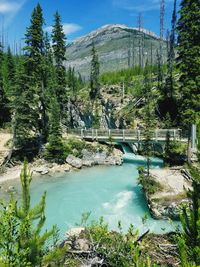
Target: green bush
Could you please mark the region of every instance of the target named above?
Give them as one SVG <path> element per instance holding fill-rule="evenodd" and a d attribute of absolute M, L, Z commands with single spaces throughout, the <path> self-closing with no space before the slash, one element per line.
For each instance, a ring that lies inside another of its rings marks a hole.
<path fill-rule="evenodd" d="M 75 139 L 70 138 L 72 139 L 67 139 L 64 144 L 65 150 L 65 154 L 66 156 L 70 154 L 72 154 L 77 157 L 81 158 L 82 156 L 82 151 L 83 149 L 87 149 L 91 151 L 94 151 L 95 149 L 94 147 L 83 140 Z"/>
<path fill-rule="evenodd" d="M 182 164 L 186 159 L 186 155 L 187 145 L 182 143 L 179 141 L 172 140 L 167 140 L 165 148 L 164 157 L 165 161 L 170 164 Z"/>
<path fill-rule="evenodd" d="M 121 222 L 118 223 L 118 232 L 113 231 L 109 231 L 108 226 L 104 221 L 102 217 L 99 221 L 92 222 L 89 226 L 86 227 L 86 238 L 90 241 L 93 246 L 94 251 L 103 258 L 105 259 L 107 266 L 118 267 L 126 267 L 130 266 L 141 267 L 153 267 L 159 266 L 154 264 L 152 265 L 149 259 L 144 259 L 141 254 L 142 250 L 141 247 L 141 243 L 137 242 L 138 238 L 138 230 L 137 232 L 131 224 L 127 234 L 124 234 L 122 231 Z"/>
<path fill-rule="evenodd" d="M 145 192 L 149 194 L 149 195 L 154 194 L 159 191 L 163 191 L 161 190 L 163 189 L 160 183 L 156 181 L 155 180 L 152 176 L 148 176 L 144 171 L 145 170 L 141 168 L 137 171 L 139 172 L 139 177 L 138 181 L 140 185 L 141 184 Z"/>
<path fill-rule="evenodd" d="M 46 147 L 44 154 L 44 158 L 49 161 L 51 162 L 55 162 L 60 164 L 64 163 L 64 162 L 66 158 L 67 153 L 65 149 L 65 147 L 61 138 L 59 137 L 54 136 L 56 135 L 52 135 L 49 137 L 49 141 Z"/>

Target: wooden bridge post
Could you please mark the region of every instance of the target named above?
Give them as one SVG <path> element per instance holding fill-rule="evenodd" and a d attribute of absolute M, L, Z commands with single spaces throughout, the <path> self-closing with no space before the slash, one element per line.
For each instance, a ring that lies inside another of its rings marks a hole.
<path fill-rule="evenodd" d="M 158 132 L 156 128 L 155 133 L 155 140 L 157 143 L 158 139 Z"/>
<path fill-rule="evenodd" d="M 92 129 L 92 140 L 94 140 L 94 129 Z"/>
<path fill-rule="evenodd" d="M 176 130 L 174 130 L 174 140 L 176 140 Z"/>
<path fill-rule="evenodd" d="M 98 140 L 98 130 L 96 128 L 96 140 Z"/>
<path fill-rule="evenodd" d="M 140 140 L 140 130 L 138 128 L 137 133 L 137 138 L 139 142 Z"/>
<path fill-rule="evenodd" d="M 84 137 L 84 132 L 83 131 L 85 130 L 81 129 L 81 136 L 82 140 Z"/>
<path fill-rule="evenodd" d="M 125 141 L 125 130 L 123 128 L 123 141 Z"/>
<path fill-rule="evenodd" d="M 192 152 L 196 152 L 197 144 L 197 129 L 196 125 L 193 124 L 192 126 L 191 133 L 191 144 Z"/>

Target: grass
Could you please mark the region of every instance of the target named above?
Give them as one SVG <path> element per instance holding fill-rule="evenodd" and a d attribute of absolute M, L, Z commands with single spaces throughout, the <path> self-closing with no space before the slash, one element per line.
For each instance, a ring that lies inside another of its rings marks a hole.
<path fill-rule="evenodd" d="M 154 198 L 150 199 L 152 200 L 152 202 L 160 203 L 158 204 L 163 204 L 175 202 L 178 202 L 182 200 L 187 198 L 187 193 L 185 192 L 181 192 L 181 193 L 174 195 L 167 195 L 162 197 L 162 199 L 160 198 Z"/>

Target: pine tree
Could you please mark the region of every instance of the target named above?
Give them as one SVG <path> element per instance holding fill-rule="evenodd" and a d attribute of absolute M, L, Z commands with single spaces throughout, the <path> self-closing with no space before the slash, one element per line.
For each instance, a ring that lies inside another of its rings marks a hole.
<path fill-rule="evenodd" d="M 45 231 L 45 233 L 41 235 L 41 231 L 44 225 L 46 217 L 45 216 L 45 210 L 46 192 L 42 197 L 39 203 L 35 207 L 31 208 L 30 189 L 30 184 L 32 179 L 32 175 L 28 167 L 26 161 L 23 168 L 21 172 L 20 177 L 22 188 L 22 202 L 20 206 L 16 203 L 15 208 L 16 217 L 19 219 L 20 223 L 19 232 L 20 230 L 19 249 L 27 249 L 27 262 L 31 262 L 31 266 L 37 266 L 40 264 L 45 253 L 45 243 L 53 234 L 55 230 L 54 228 L 50 231 Z M 33 222 L 38 222 L 34 224 Z"/>
<path fill-rule="evenodd" d="M 27 149 L 30 150 L 35 146 L 34 143 L 35 138 L 39 135 L 38 124 L 39 118 L 38 113 L 36 110 L 37 100 L 34 96 L 35 92 L 35 88 L 29 85 L 29 77 L 25 74 L 24 65 L 24 60 L 22 59 L 18 63 L 18 67 L 16 73 L 16 82 L 14 90 L 14 99 L 12 104 L 13 116 L 12 127 L 13 125 L 13 143 L 15 148 L 20 150 L 20 151 L 24 150 L 24 153 L 27 154 Z"/>
<path fill-rule="evenodd" d="M 99 78 L 100 72 L 100 66 L 98 57 L 94 43 L 92 45 L 92 52 L 91 50 L 92 56 L 91 66 L 90 83 L 90 97 L 93 101 L 94 100 L 98 97 L 99 97 L 100 93 L 100 82 Z"/>
<path fill-rule="evenodd" d="M 1 266 L 18 267 L 38 266 L 42 266 L 42 262 L 43 258 L 48 251 L 47 243 L 55 234 L 57 230 L 54 226 L 50 231 L 46 231 L 41 234 L 45 221 L 45 208 L 46 192 L 42 197 L 39 203 L 35 206 L 31 207 L 30 189 L 30 185 L 32 178 L 32 174 L 28 168 L 27 162 L 25 162 L 22 170 L 20 176 L 22 191 L 22 195 L 20 205 L 12 196 L 9 203 L 7 206 L 3 206 L 3 210 L 0 208 L 0 250 L 2 258 L 0 256 L 0 262 Z"/>
<path fill-rule="evenodd" d="M 155 127 L 155 111 L 153 98 L 152 91 L 152 86 L 151 69 L 148 64 L 147 60 L 146 65 L 144 71 L 144 91 L 143 91 L 145 98 L 145 104 L 143 112 L 144 132 L 145 134 L 144 153 L 147 159 L 147 171 L 149 177 L 150 165 L 150 158 L 153 154 L 152 147 L 152 143 L 153 131 Z"/>
<path fill-rule="evenodd" d="M 2 127 L 4 123 L 10 120 L 10 116 L 9 103 L 5 88 L 4 83 L 4 72 L 3 68 L 4 64 L 4 57 L 3 48 L 0 42 L 0 127 Z"/>
<path fill-rule="evenodd" d="M 64 148 L 64 146 L 62 140 L 62 135 L 60 123 L 60 108 L 56 97 L 55 95 L 51 97 L 50 116 L 50 120 L 49 122 L 50 126 L 50 130 L 48 139 L 48 143 L 46 147 L 46 149 L 45 158 L 50 161 L 59 163 L 63 163 L 65 159 Z"/>
<path fill-rule="evenodd" d="M 12 87 L 15 82 L 15 61 L 12 53 L 11 50 L 10 46 L 8 46 L 7 54 L 6 57 L 6 61 L 8 62 L 6 62 L 8 73 L 8 79 Z"/>
<path fill-rule="evenodd" d="M 174 79 L 173 75 L 175 59 L 175 48 L 176 38 L 175 34 L 176 28 L 177 15 L 176 10 L 176 5 L 177 1 L 175 0 L 174 1 L 174 7 L 172 16 L 171 27 L 170 37 L 169 44 L 168 58 L 167 71 L 167 76 L 165 88 L 166 88 L 166 96 L 173 98 L 174 94 Z"/>
<path fill-rule="evenodd" d="M 176 0 L 174 0 L 174 7 L 172 17 L 171 26 L 171 30 L 169 34 L 168 49 L 167 48 L 168 53 L 167 66 L 167 75 L 165 80 L 165 84 L 163 84 L 161 92 L 161 98 L 159 102 L 159 105 L 162 116 L 167 120 L 169 118 L 171 122 L 169 126 L 171 126 L 174 120 L 176 120 L 178 111 L 177 110 L 177 101 L 175 93 L 176 86 L 174 78 L 175 62 L 175 53 L 176 37 L 175 33 L 176 29 L 176 20 L 177 16 L 176 11 Z"/>
<path fill-rule="evenodd" d="M 178 240 L 178 244 L 179 246 L 182 264 L 181 266 L 200 266 L 200 171 L 198 168 L 190 166 L 189 170 L 193 181 L 192 183 L 193 187 L 193 190 L 188 192 L 188 196 L 191 201 L 191 205 L 188 207 L 183 207 L 181 216 L 181 220 L 183 231 Z M 184 264 L 184 262 L 190 262 L 191 265 Z"/>
<path fill-rule="evenodd" d="M 200 53 L 199 55 L 200 47 L 199 37 L 200 35 L 200 0 L 182 0 L 181 2 L 180 17 L 178 21 L 177 27 L 178 33 L 178 47 L 177 45 L 178 53 L 178 65 L 181 74 L 180 78 L 181 110 L 181 119 L 184 123 L 186 125 L 194 123 L 195 124 L 200 115 Z"/>
<path fill-rule="evenodd" d="M 54 23 L 52 33 L 52 41 L 53 53 L 55 62 L 56 70 L 56 79 L 57 81 L 56 94 L 60 107 L 61 113 L 64 109 L 64 107 L 66 103 L 66 87 L 67 83 L 66 70 L 64 63 L 66 59 L 66 39 L 62 24 L 61 23 L 61 18 L 58 12 L 56 12 L 54 16 Z"/>
<path fill-rule="evenodd" d="M 157 78 L 158 84 L 157 86 L 159 91 L 163 94 L 164 71 L 163 66 L 164 61 L 163 48 L 164 30 L 164 26 L 165 8 L 165 0 L 161 0 L 160 3 L 160 33 L 159 48 L 157 51 Z"/>
<path fill-rule="evenodd" d="M 46 69 L 44 58 L 45 54 L 45 39 L 43 29 L 44 21 L 43 16 L 43 12 L 39 3 L 34 9 L 32 14 L 30 26 L 27 29 L 25 36 L 25 41 L 26 45 L 24 49 L 25 51 L 25 72 L 27 76 L 27 85 L 31 88 L 33 92 L 32 97 L 37 99 L 37 103 L 35 109 L 39 114 L 38 128 L 40 133 L 40 143 L 45 142 L 47 135 L 47 123 L 45 93 L 46 88 L 45 87 L 44 73 Z"/>

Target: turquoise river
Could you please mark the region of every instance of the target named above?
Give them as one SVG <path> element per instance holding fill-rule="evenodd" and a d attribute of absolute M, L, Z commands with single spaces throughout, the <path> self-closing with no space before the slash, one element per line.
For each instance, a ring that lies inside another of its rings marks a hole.
<path fill-rule="evenodd" d="M 76 226 L 81 220 L 81 214 L 91 211 L 90 220 L 96 220 L 102 216 L 108 222 L 110 229 L 117 229 L 118 221 L 121 221 L 124 232 L 132 223 L 142 234 L 147 228 L 156 233 L 161 233 L 176 229 L 174 224 L 164 220 L 155 220 L 151 218 L 144 195 L 137 181 L 138 176 L 137 167 L 141 165 L 141 161 L 138 160 L 134 161 L 127 161 L 121 166 L 111 166 L 87 168 L 79 171 L 75 171 L 54 177 L 47 176 L 38 178 L 33 180 L 31 187 L 32 204 L 37 203 L 44 191 L 47 191 L 46 210 L 46 227 L 49 228 L 56 223 L 60 230 L 61 239 L 68 229 Z M 145 226 L 142 222 L 142 219 L 146 213 L 148 217 Z M 153 167 L 159 167 L 159 164 Z"/>

